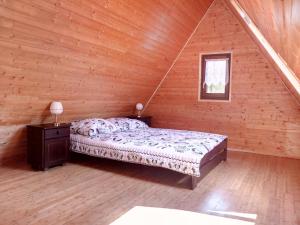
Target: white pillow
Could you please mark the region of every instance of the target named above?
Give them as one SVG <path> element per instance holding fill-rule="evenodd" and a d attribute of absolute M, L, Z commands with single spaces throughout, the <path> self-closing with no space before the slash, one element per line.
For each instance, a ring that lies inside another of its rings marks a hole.
<path fill-rule="evenodd" d="M 114 124 L 104 119 L 98 118 L 93 118 L 89 119 L 86 119 L 72 122 L 71 125 L 71 133 L 76 134 L 80 134 L 86 136 L 90 136 L 92 137 L 102 133 L 111 133 L 115 131 L 117 131 L 117 129 Z"/>
<path fill-rule="evenodd" d="M 116 128 L 120 131 L 126 131 L 136 129 L 141 129 L 148 128 L 148 125 L 145 123 L 141 121 L 134 119 L 132 119 L 121 117 L 117 118 L 110 118 L 106 120 L 114 124 Z"/>

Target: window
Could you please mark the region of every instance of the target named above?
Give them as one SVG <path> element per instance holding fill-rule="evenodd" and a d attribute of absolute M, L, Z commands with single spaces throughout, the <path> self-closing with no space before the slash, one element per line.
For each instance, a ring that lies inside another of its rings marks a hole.
<path fill-rule="evenodd" d="M 200 99 L 219 100 L 229 100 L 230 84 L 230 72 L 231 56 L 230 52 L 225 54 L 209 54 L 201 56 L 201 84 L 199 89 L 200 93 Z"/>

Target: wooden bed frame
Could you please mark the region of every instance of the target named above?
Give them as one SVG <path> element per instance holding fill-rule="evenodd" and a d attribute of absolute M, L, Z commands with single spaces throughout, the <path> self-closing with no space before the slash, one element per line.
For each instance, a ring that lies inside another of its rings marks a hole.
<path fill-rule="evenodd" d="M 191 190 L 195 189 L 196 188 L 199 181 L 201 180 L 214 168 L 222 161 L 226 161 L 227 159 L 227 138 L 226 138 L 212 150 L 203 157 L 200 164 L 200 177 L 190 176 L 190 184 Z"/>
<path fill-rule="evenodd" d="M 190 176 L 192 175 L 186 175 L 189 176 L 190 188 L 192 190 L 196 188 L 199 181 L 202 179 L 213 169 L 221 162 L 227 160 L 227 138 L 220 143 L 212 150 L 203 157 L 200 164 L 200 177 Z M 83 155 L 82 153 L 77 153 L 70 150 L 70 154 L 72 158 L 76 158 Z M 91 157 L 95 157 L 93 156 L 86 155 L 84 156 Z M 164 168 L 162 169 L 166 169 L 168 168 Z M 139 164 L 142 165 L 144 164 Z"/>

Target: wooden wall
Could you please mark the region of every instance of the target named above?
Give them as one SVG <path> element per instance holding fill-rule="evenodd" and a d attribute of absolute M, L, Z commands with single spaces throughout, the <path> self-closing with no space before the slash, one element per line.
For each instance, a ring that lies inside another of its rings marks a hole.
<path fill-rule="evenodd" d="M 139 101 L 145 101 L 170 66 L 179 51 L 213 0 L 189 0 L 185 1 L 177 0 L 137 0 L 104 0 L 100 1 L 92 0 L 40 0 L 36 1 L 28 0 L 0 0 L 0 162 L 4 159 L 18 155 L 23 155 L 25 151 L 26 124 L 48 122 L 53 120 L 49 114 L 49 103 L 53 100 L 60 100 L 64 104 L 65 111 L 62 117 L 63 121 L 94 116 L 102 116 L 127 115 L 132 113 L 135 103 Z"/>
<path fill-rule="evenodd" d="M 229 135 L 229 148 L 237 150 L 272 155 L 300 158 L 300 107 L 284 85 L 277 72 L 268 61 L 232 12 L 223 0 L 216 0 L 208 11 L 200 25 L 153 99 L 145 113 L 154 117 L 153 126 L 158 127 L 163 127 L 213 132 Z M 231 102 L 198 102 L 199 53 L 222 52 L 232 52 L 232 69 Z"/>
<path fill-rule="evenodd" d="M 286 0 L 282 1 L 274 0 L 263 1 L 259 0 L 238 0 L 238 1 L 246 12 L 273 47 L 282 57 L 296 74 L 300 80 L 300 11 L 300 0 Z"/>

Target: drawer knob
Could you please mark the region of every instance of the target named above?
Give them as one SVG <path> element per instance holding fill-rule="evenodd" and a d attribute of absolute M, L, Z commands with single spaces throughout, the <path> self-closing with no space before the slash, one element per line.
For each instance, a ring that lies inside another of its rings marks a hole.
<path fill-rule="evenodd" d="M 56 134 L 59 135 L 59 130 L 58 131 L 57 129 Z"/>

